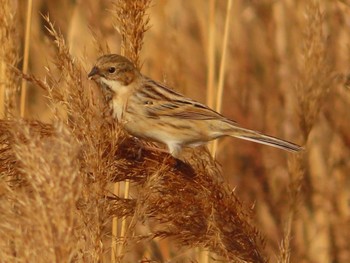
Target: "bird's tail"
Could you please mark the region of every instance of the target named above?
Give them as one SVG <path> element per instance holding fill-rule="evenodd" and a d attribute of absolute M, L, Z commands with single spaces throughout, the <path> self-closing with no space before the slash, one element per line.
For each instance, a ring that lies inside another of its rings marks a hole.
<path fill-rule="evenodd" d="M 232 131 L 229 134 L 230 136 L 246 140 L 271 146 L 285 150 L 291 152 L 298 152 L 304 149 L 303 148 L 303 147 L 293 143 L 260 133 L 255 131 L 239 127 L 234 127 Z"/>

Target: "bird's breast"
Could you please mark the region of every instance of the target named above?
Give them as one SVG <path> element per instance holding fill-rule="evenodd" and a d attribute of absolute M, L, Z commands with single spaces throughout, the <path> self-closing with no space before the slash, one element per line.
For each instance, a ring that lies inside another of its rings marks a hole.
<path fill-rule="evenodd" d="M 131 95 L 130 89 L 127 87 L 121 87 L 116 91 L 115 90 L 114 95 L 112 101 L 113 113 L 114 117 L 118 119 L 118 121 L 122 121 L 123 118 L 125 113 L 128 106 L 128 103 L 130 99 Z"/>

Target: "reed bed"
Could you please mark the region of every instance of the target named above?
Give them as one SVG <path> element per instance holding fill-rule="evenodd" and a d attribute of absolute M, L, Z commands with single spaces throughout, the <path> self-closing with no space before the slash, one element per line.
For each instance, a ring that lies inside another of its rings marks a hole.
<path fill-rule="evenodd" d="M 349 18 L 350 6 L 347 1 L 233 1 L 227 17 L 228 1 L 155 1 L 121 1 L 117 0 L 85 1 L 33 1 L 30 28 L 25 30 L 29 9 L 26 1 L 0 0 L 0 202 L 0 262 L 296 262 L 350 262 L 350 190 L 350 153 L 349 118 L 350 114 L 349 77 Z M 87 79 L 87 73 L 98 56 L 109 52 L 125 54 L 147 75 L 166 84 L 195 99 L 221 108 L 222 113 L 246 127 L 262 131 L 304 145 L 305 151 L 292 155 L 269 147 L 227 138 L 219 140 L 214 158 L 205 147 L 185 151 L 182 161 L 176 160 L 153 144 L 129 136 L 113 120 L 104 97 L 96 85 Z M 27 81 L 26 96 L 21 100 L 21 80 Z M 24 118 L 20 117 L 24 99 L 26 103 Z M 28 62 L 28 72 L 22 72 L 23 64 Z M 218 82 L 221 90 L 216 94 Z"/>

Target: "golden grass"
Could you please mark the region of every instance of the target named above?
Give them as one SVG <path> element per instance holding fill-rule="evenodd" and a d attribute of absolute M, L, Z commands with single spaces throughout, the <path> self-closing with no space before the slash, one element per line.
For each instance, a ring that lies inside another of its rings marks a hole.
<path fill-rule="evenodd" d="M 215 44 L 215 31 L 216 33 L 215 26 L 216 28 L 215 20 L 216 16 L 215 14 L 216 10 L 215 5 L 216 7 L 216 0 L 209 0 L 209 5 L 208 3 L 209 8 L 208 31 L 207 57 L 207 103 L 206 103 L 209 107 L 214 108 L 215 106 L 215 100 L 216 96 L 215 87 L 215 75 L 216 73 L 215 68 L 216 70 L 215 60 L 216 56 L 215 55 L 216 51 Z"/>
<path fill-rule="evenodd" d="M 224 90 L 224 78 L 225 80 L 227 54 L 228 42 L 230 24 L 231 12 L 232 4 L 232 0 L 228 0 L 227 2 L 227 6 L 225 19 L 225 23 L 223 39 L 222 47 L 221 52 L 222 52 L 221 57 L 219 73 L 217 90 L 215 108 L 217 112 L 221 112 Z M 211 150 L 213 155 L 214 156 L 215 156 L 217 149 L 218 142 L 217 140 L 213 142 L 213 146 Z"/>
<path fill-rule="evenodd" d="M 30 40 L 31 42 L 30 36 L 32 20 L 32 0 L 28 0 L 27 5 L 27 9 L 26 24 L 25 29 L 26 27 L 25 34 L 24 51 L 22 68 L 22 72 L 26 74 L 28 70 L 29 56 Z M 21 90 L 20 101 L 20 115 L 23 119 L 25 115 L 27 95 L 27 83 L 24 78 L 23 80 L 22 78 Z"/>
<path fill-rule="evenodd" d="M 2 113 L 0 125 L 0 257 L 3 262 L 169 262 L 198 262 L 194 247 L 210 252 L 204 260 L 230 262 L 349 262 L 350 179 L 349 174 L 350 138 L 349 133 L 350 99 L 348 86 L 350 43 L 348 22 L 349 8 L 346 1 L 233 1 L 229 24 L 225 26 L 227 1 L 91 1 L 33 1 L 32 29 L 29 70 L 33 75 L 23 75 L 11 67 L 21 68 L 18 58 L 24 49 L 17 44 L 23 43 L 27 2 L 19 0 L 17 7 L 12 1 L 0 0 L 0 78 L 0 108 Z M 200 101 L 213 100 L 213 84 L 220 69 L 220 57 L 224 50 L 223 35 L 227 36 L 226 64 L 221 112 L 244 126 L 303 144 L 306 150 L 299 155 L 292 155 L 267 147 L 225 138 L 219 143 L 215 162 L 205 148 L 185 152 L 186 162 L 178 162 L 151 144 L 126 135 L 112 120 L 104 98 L 95 84 L 87 80 L 86 76 L 97 56 L 110 50 L 118 53 L 121 49 L 148 75 L 158 80 L 164 80 L 176 89 Z M 31 83 L 27 98 L 26 120 L 17 118 L 20 76 Z M 128 194 L 113 192 L 114 183 L 124 184 L 128 180 L 131 186 Z M 111 222 L 124 219 L 124 231 Z M 111 250 L 117 243 L 120 254 L 112 255 Z M 92 32 L 74 37 L 75 32 L 88 32 L 90 27 Z"/>

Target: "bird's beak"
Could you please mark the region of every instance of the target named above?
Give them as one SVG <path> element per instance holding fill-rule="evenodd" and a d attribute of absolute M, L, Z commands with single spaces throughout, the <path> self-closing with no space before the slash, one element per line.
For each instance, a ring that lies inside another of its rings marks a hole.
<path fill-rule="evenodd" d="M 92 79 L 92 77 L 99 73 L 99 69 L 95 66 L 94 66 L 88 75 L 88 78 L 91 79 Z"/>

